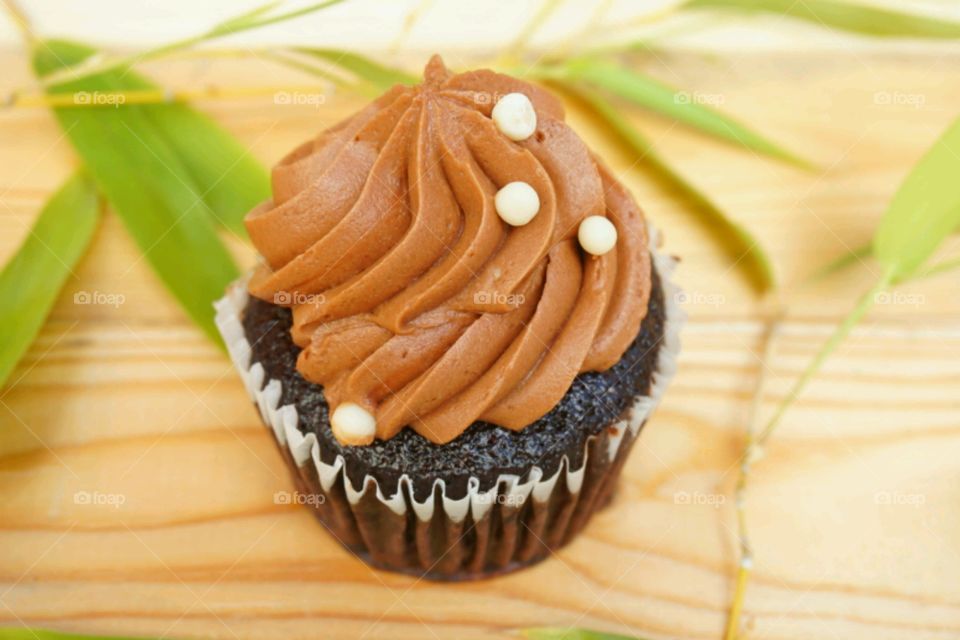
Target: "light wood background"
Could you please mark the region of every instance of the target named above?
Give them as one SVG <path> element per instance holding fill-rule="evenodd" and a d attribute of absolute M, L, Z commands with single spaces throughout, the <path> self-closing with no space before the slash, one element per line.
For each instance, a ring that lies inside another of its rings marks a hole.
<path fill-rule="evenodd" d="M 719 638 L 725 621 L 736 557 L 730 493 L 747 410 L 758 373 L 763 307 L 680 200 L 630 167 L 631 161 L 589 122 L 573 114 L 573 123 L 624 177 L 652 220 L 665 231 L 667 249 L 684 257 L 676 276 L 689 295 L 680 371 L 660 410 L 639 441 L 614 503 L 553 560 L 511 576 L 472 584 L 435 584 L 371 570 L 337 546 L 305 510 L 275 505 L 273 492 L 293 489 L 286 470 L 226 359 L 201 337 L 162 289 L 113 215 L 107 215 L 92 248 L 0 402 L 0 624 L 26 624 L 87 632 L 228 638 L 508 638 L 518 627 L 573 624 L 657 638 Z M 750 638 L 943 639 L 960 636 L 960 275 L 954 272 L 911 284 L 872 311 L 791 412 L 757 467 L 748 505 L 757 565 L 745 605 Z M 902 177 L 960 109 L 960 56 L 796 53 L 659 57 L 649 65 L 659 76 L 692 91 L 820 163 L 824 170 L 807 174 L 702 138 L 654 117 L 636 118 L 687 176 L 758 234 L 777 262 L 791 310 L 770 357 L 762 413 L 769 412 L 870 279 L 869 263 L 806 289 L 800 283 L 818 266 L 865 242 Z M 71 168 L 72 153 L 48 112 L 7 109 L 0 116 L 0 260 L 13 253 L 40 206 Z M 359 105 L 352 97 L 332 96 L 321 107 L 277 105 L 270 98 L 201 104 L 267 163 Z M 255 60 L 154 63 L 150 72 L 172 86 L 304 83 L 300 77 Z M 4 55 L 4 90 L 27 80 L 22 57 Z M 124 295 L 118 306 L 73 304 L 79 291 Z M 77 492 L 121 504 L 77 504 Z M 251 252 L 236 242 L 238 259 L 249 265 Z M 960 244 L 955 237 L 943 253 L 956 255 Z"/>

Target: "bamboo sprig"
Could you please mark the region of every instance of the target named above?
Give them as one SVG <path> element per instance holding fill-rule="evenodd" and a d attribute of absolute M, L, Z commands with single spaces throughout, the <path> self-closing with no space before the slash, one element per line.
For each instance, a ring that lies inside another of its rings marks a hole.
<path fill-rule="evenodd" d="M 773 313 L 768 316 L 763 337 L 763 346 L 754 390 L 746 421 L 745 443 L 740 459 L 738 477 L 734 493 L 734 500 L 737 522 L 737 532 L 740 556 L 737 569 L 734 593 L 731 603 L 724 640 L 734 640 L 739 636 L 740 622 L 748 581 L 754 565 L 753 551 L 748 532 L 746 508 L 746 495 L 748 482 L 753 463 L 762 458 L 762 445 L 755 437 L 756 426 L 768 375 L 767 364 L 773 351 L 773 347 L 786 311 L 781 302 L 777 299 Z"/>
<path fill-rule="evenodd" d="M 863 295 L 855 308 L 836 329 L 775 411 L 759 435 L 755 435 L 756 418 L 762 401 L 767 375 L 767 366 L 785 309 L 780 307 L 768 325 L 765 335 L 761 366 L 748 417 L 744 449 L 741 455 L 738 478 L 734 493 L 740 553 L 734 590 L 724 640 L 735 640 L 739 637 L 741 616 L 748 583 L 754 564 L 752 545 L 748 534 L 746 508 L 746 493 L 753 463 L 763 456 L 764 447 L 779 425 L 783 415 L 798 397 L 819 370 L 826 359 L 849 334 L 873 305 L 877 295 L 891 285 L 893 272 L 889 269 L 867 293 Z"/>
<path fill-rule="evenodd" d="M 793 404 L 832 354 L 873 306 L 882 292 L 922 271 L 926 263 L 942 243 L 960 224 L 960 196 L 954 187 L 958 155 L 954 149 L 960 148 L 960 118 L 957 118 L 914 167 L 896 192 L 875 233 L 871 246 L 873 256 L 884 270 L 826 341 L 777 407 L 758 437 L 753 438 L 752 419 L 748 422 L 747 442 L 741 462 L 741 471 L 737 486 L 737 507 L 741 549 L 741 559 L 725 639 L 736 640 L 739 630 L 739 620 L 752 563 L 752 552 L 746 532 L 744 497 L 750 467 L 778 426 L 784 414 Z M 754 398 L 754 413 L 760 401 L 759 391 Z M 953 267 L 953 261 L 942 263 L 945 268 Z"/>
<path fill-rule="evenodd" d="M 325 87 L 313 85 L 279 86 L 225 87 L 209 85 L 200 89 L 180 89 L 166 88 L 100 92 L 96 92 L 96 103 L 80 99 L 78 95 L 90 92 L 50 94 L 31 93 L 23 94 L 11 94 L 0 104 L 0 108 L 72 108 L 109 107 L 123 105 L 167 104 L 188 102 L 196 100 L 223 100 L 252 98 L 287 93 L 319 94 L 325 92 Z"/>
<path fill-rule="evenodd" d="M 724 640 L 737 640 L 741 629 L 740 621 L 748 583 L 754 564 L 754 558 L 747 525 L 746 496 L 752 465 L 763 456 L 764 448 L 780 423 L 783 415 L 792 405 L 820 369 L 827 358 L 848 336 L 854 327 L 861 321 L 880 293 L 892 285 L 894 269 L 888 269 L 869 291 L 862 295 L 857 305 L 836 329 L 792 387 L 786 398 L 781 402 L 760 433 L 756 435 L 755 424 L 763 398 L 769 362 L 776 336 L 785 313 L 785 308 L 780 306 L 770 321 L 764 336 L 764 345 L 760 369 L 748 416 L 744 447 L 739 464 L 739 473 L 734 493 L 740 553 L 733 596 L 731 602 Z"/>
<path fill-rule="evenodd" d="M 184 38 L 134 54 L 113 56 L 96 56 L 81 64 L 70 67 L 52 74 L 38 81 L 41 87 L 46 88 L 69 81 L 74 81 L 112 69 L 129 67 L 153 59 L 165 56 L 207 42 L 246 31 L 293 19 L 340 3 L 345 0 L 327 0 L 295 10 L 275 15 L 266 15 L 280 3 L 273 2 L 241 15 L 224 21 L 197 35 Z M 14 9 L 11 0 L 3 0 L 13 13 Z"/>

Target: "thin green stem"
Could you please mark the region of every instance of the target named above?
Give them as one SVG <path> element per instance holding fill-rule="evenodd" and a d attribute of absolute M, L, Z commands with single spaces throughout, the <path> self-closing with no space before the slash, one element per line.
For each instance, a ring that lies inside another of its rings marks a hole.
<path fill-rule="evenodd" d="M 857 304 L 829 338 L 780 404 L 757 439 L 758 444 L 762 446 L 769 438 L 778 426 L 783 415 L 793 404 L 822 366 L 826 359 L 850 333 L 853 328 L 864 316 L 873 305 L 878 294 L 891 285 L 893 281 L 894 269 L 889 267 L 874 286 L 860 298 Z"/>
<path fill-rule="evenodd" d="M 48 75 L 39 82 L 45 88 L 68 81 L 73 81 L 111 69 L 121 67 L 128 67 L 178 51 L 191 48 L 199 44 L 242 32 L 274 24 L 299 17 L 340 3 L 345 0 L 327 0 L 300 9 L 273 16 L 262 17 L 262 12 L 249 12 L 243 16 L 236 17 L 223 22 L 200 34 L 181 39 L 135 54 L 96 59 L 91 58 L 89 63 L 82 63 Z"/>
<path fill-rule="evenodd" d="M 218 37 L 252 29 L 267 26 L 306 15 L 322 9 L 327 8 L 345 1 L 346 0 L 325 0 L 327 1 L 314 4 L 295 10 L 289 12 L 252 21 L 248 23 L 237 23 L 235 27 L 222 29 L 215 37 Z"/>
<path fill-rule="evenodd" d="M 290 86 L 268 86 L 222 87 L 209 85 L 196 90 L 164 88 L 97 92 L 102 103 L 79 102 L 74 94 L 69 93 L 19 94 L 10 95 L 5 102 L 0 102 L 0 109 L 23 108 L 60 108 L 83 109 L 103 109 L 105 104 L 130 106 L 131 105 L 185 103 L 197 100 L 227 100 L 253 98 L 274 95 L 279 92 L 289 92 L 318 93 L 322 87 L 308 85 Z"/>
<path fill-rule="evenodd" d="M 755 429 L 769 370 L 768 363 L 773 350 L 773 346 L 785 313 L 785 308 L 778 297 L 774 312 L 769 318 L 763 336 L 763 347 L 754 391 L 747 417 L 744 449 L 741 454 L 738 479 L 734 492 L 740 554 L 734 590 L 724 636 L 725 640 L 735 640 L 739 634 L 741 613 L 743 609 L 748 581 L 754 564 L 752 548 L 748 532 L 746 510 L 746 490 L 753 462 L 761 456 L 760 449 L 754 437 Z"/>

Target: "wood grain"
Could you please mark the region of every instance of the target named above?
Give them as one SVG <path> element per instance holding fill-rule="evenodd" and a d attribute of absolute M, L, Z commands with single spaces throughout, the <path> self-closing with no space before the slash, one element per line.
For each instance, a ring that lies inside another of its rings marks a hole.
<path fill-rule="evenodd" d="M 660 410 L 641 438 L 614 503 L 557 559 L 514 575 L 475 584 L 439 585 L 372 571 L 334 544 L 306 511 L 274 504 L 273 492 L 292 488 L 286 470 L 227 361 L 193 328 L 157 282 L 114 216 L 108 215 L 88 256 L 56 306 L 50 321 L 0 399 L 0 625 L 25 623 L 78 631 L 226 638 L 495 638 L 522 627 L 572 624 L 660 638 L 718 638 L 724 625 L 736 555 L 730 494 L 747 409 L 758 372 L 763 306 L 678 197 L 642 175 L 595 125 L 574 112 L 573 123 L 624 178 L 683 263 L 676 276 L 690 297 L 680 372 Z M 757 467 L 749 507 L 758 567 L 745 604 L 751 638 L 960 638 L 960 298 L 956 273 L 912 283 L 872 312 L 791 412 Z M 800 284 L 818 266 L 865 242 L 901 178 L 954 115 L 960 102 L 960 57 L 788 54 L 662 58 L 652 66 L 660 76 L 721 103 L 724 109 L 820 163 L 823 170 L 805 173 L 714 143 L 652 117 L 635 116 L 682 172 L 753 230 L 775 257 L 791 310 L 770 360 L 762 411 L 769 413 L 870 278 L 869 263 L 811 287 Z M 47 112 L 7 110 L 0 118 L 0 260 L 14 251 L 43 202 L 70 170 L 71 152 Z M 267 163 L 360 105 L 355 100 L 333 95 L 320 107 L 279 105 L 268 99 L 202 105 Z M 153 64 L 151 72 L 170 84 L 303 84 L 303 79 L 256 61 Z M 2 55 L 6 89 L 26 81 L 22 58 Z M 75 292 L 122 294 L 117 306 L 74 304 Z M 922 107 L 883 103 L 882 93 L 923 96 Z M 233 241 L 239 261 L 251 264 L 251 250 Z M 78 493 L 108 504 L 78 504 Z M 960 248 L 955 237 L 943 255 Z"/>

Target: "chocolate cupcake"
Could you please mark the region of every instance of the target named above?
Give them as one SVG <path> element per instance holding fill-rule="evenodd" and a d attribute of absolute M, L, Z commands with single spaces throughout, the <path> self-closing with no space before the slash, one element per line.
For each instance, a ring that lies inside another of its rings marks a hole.
<path fill-rule="evenodd" d="M 449 580 L 490 576 L 537 562 L 572 539 L 611 495 L 624 461 L 674 369 L 679 318 L 668 277 L 673 262 L 655 253 L 653 236 L 633 198 L 565 123 L 561 102 L 540 87 L 486 70 L 452 75 L 435 56 L 420 87 L 395 87 L 365 108 L 291 152 L 273 169 L 273 198 L 247 215 L 247 230 L 263 261 L 217 305 L 217 320 L 236 366 L 315 515 L 339 542 L 375 567 Z"/>

